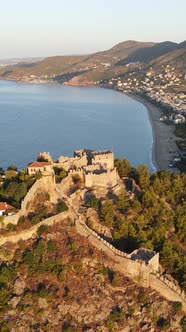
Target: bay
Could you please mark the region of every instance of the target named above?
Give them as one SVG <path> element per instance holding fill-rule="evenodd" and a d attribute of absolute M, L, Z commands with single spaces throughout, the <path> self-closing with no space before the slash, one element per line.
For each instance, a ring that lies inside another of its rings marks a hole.
<path fill-rule="evenodd" d="M 140 103 L 117 91 L 95 87 L 73 87 L 50 84 L 43 84 L 19 83 L 12 81 L 0 81 L 0 166 L 6 169 L 9 165 L 13 164 L 17 165 L 19 169 L 25 167 L 31 161 L 35 160 L 38 153 L 44 151 L 49 151 L 53 158 L 56 159 L 61 155 L 65 155 L 72 156 L 75 149 L 88 148 L 99 150 L 104 149 L 113 149 L 116 158 L 127 158 L 135 168 L 140 163 L 146 164 L 152 172 L 154 168 L 152 162 L 152 150 L 153 136 L 151 126 L 146 108 Z"/>

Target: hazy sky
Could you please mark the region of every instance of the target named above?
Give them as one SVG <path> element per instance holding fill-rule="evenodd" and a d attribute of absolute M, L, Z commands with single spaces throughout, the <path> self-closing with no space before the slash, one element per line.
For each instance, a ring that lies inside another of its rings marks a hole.
<path fill-rule="evenodd" d="M 122 41 L 130 39 L 144 41 L 154 41 L 156 42 L 168 40 L 180 42 L 186 39 L 186 0 L 0 0 L 0 59 L 5 58 L 35 56 L 41 56 L 69 54 L 80 54 L 93 52 L 107 49 Z"/>

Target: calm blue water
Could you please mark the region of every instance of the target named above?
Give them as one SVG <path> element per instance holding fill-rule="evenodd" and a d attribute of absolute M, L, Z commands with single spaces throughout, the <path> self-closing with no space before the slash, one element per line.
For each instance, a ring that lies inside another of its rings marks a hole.
<path fill-rule="evenodd" d="M 134 167 L 140 163 L 144 163 L 152 170 L 151 152 L 152 148 L 152 131 L 146 108 L 141 104 L 135 101 L 121 93 L 111 90 L 99 88 L 72 87 L 46 84 L 47 85 L 19 83 L 8 81 L 0 81 L 0 167 L 5 168 L 11 164 L 14 164 L 21 168 L 26 166 L 28 162 L 35 160 L 38 152 L 45 151 L 49 151 L 55 160 L 59 155 L 72 155 L 74 150 L 82 148 L 103 149 L 113 149 L 116 157 L 127 157 Z"/>

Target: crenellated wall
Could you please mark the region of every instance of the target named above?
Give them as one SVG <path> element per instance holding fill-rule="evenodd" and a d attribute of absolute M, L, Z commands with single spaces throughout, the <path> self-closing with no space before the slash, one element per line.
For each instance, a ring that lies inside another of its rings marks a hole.
<path fill-rule="evenodd" d="M 170 301 L 181 301 L 186 312 L 186 298 L 185 294 L 174 280 L 168 275 L 164 274 L 160 274 L 159 258 L 159 254 L 149 250 L 141 248 L 129 254 L 123 252 L 117 249 L 111 244 L 106 241 L 87 225 L 85 223 L 82 216 L 78 213 L 76 208 L 81 204 L 81 197 L 74 193 L 69 197 L 67 196 L 73 186 L 73 176 L 78 174 L 85 183 L 85 187 L 91 188 L 94 187 L 102 187 L 106 188 L 113 187 L 120 181 L 116 168 L 114 168 L 114 154 L 110 151 L 102 151 L 80 150 L 75 153 L 74 158 L 60 156 L 59 163 L 53 163 L 53 166 L 62 167 L 68 171 L 68 176 L 62 180 L 61 184 L 56 184 L 53 176 L 44 176 L 34 184 L 28 192 L 21 205 L 21 209 L 16 215 L 5 217 L 3 222 L 5 226 L 10 222 L 16 224 L 20 216 L 27 215 L 30 203 L 34 201 L 36 194 L 41 191 L 49 192 L 51 202 L 56 202 L 58 198 L 64 199 L 69 207 L 69 211 L 60 214 L 45 220 L 27 230 L 22 231 L 17 234 L 15 233 L 0 237 L 0 246 L 9 241 L 14 243 L 20 240 L 27 240 L 37 234 L 38 227 L 43 224 L 52 225 L 57 222 L 61 222 L 64 218 L 68 217 L 73 218 L 76 223 L 76 228 L 79 233 L 84 236 L 99 250 L 107 254 L 112 260 L 112 268 L 117 269 L 125 275 L 131 278 L 145 287 L 151 287 L 157 291 Z M 75 203 L 79 199 L 78 205 Z M 83 167 L 88 165 L 88 167 Z"/>
<path fill-rule="evenodd" d="M 136 250 L 130 254 L 125 253 L 119 250 L 102 238 L 94 231 L 90 228 L 81 220 L 81 216 L 77 213 L 73 205 L 73 199 L 65 196 L 69 209 L 67 212 L 63 212 L 55 216 L 46 219 L 27 230 L 22 231 L 17 234 L 15 233 L 0 237 L 0 246 L 7 242 L 13 242 L 15 243 L 21 240 L 27 240 L 36 235 L 38 227 L 43 224 L 50 226 L 65 219 L 65 218 L 70 217 L 75 218 L 76 222 L 76 228 L 79 233 L 84 236 L 98 249 L 106 253 L 113 261 L 112 267 L 127 276 L 131 278 L 145 287 L 151 287 L 157 291 L 170 301 L 178 301 L 182 302 L 184 311 L 186 311 L 186 300 L 185 293 L 181 290 L 176 282 L 167 275 L 161 275 L 159 272 L 159 254 L 146 249 L 142 249 Z M 147 260 L 145 261 L 137 258 L 140 257 Z"/>
<path fill-rule="evenodd" d="M 84 166 L 91 165 L 97 165 L 105 169 L 113 169 L 114 167 L 114 155 L 111 151 L 107 151 L 103 150 L 104 151 L 84 150 L 78 150 L 74 152 L 74 157 L 72 157 L 60 156 L 57 163 L 53 163 L 53 166 L 58 167 L 62 167 L 67 171 L 73 168 L 80 168 Z"/>
<path fill-rule="evenodd" d="M 85 183 L 85 187 L 89 188 L 94 187 L 104 187 L 106 188 L 113 187 L 117 184 L 119 180 L 117 172 L 115 168 L 111 170 L 102 170 L 90 171 L 88 167 L 88 172 L 85 166 L 85 169 L 84 167 L 82 168 L 74 169 L 70 169 L 68 174 L 71 176 L 75 175 L 75 174 L 79 175 L 84 182 Z"/>
<path fill-rule="evenodd" d="M 99 151 L 82 149 L 83 150 L 74 151 L 74 157 L 70 157 L 62 156 L 59 157 L 58 162 L 53 162 L 53 167 L 63 168 L 67 171 L 72 175 L 72 171 L 74 171 L 82 177 L 85 182 L 85 186 L 88 187 L 98 186 L 103 187 L 113 187 L 117 184 L 118 178 L 116 171 L 114 167 L 114 153 L 108 150 Z M 40 156 L 48 156 L 48 153 L 41 153 Z"/>
<path fill-rule="evenodd" d="M 108 169 L 113 169 L 114 167 L 114 154 L 110 151 L 100 151 L 96 152 L 93 152 L 92 155 L 92 164 L 94 165 L 99 164 L 105 168 Z"/>
<path fill-rule="evenodd" d="M 154 254 L 152 258 L 147 262 L 139 260 L 132 260 L 131 258 L 135 253 L 127 254 L 117 249 L 98 235 L 97 233 L 88 227 L 85 223 L 78 220 L 76 223 L 77 230 L 83 235 L 87 237 L 90 242 L 101 251 L 103 251 L 113 259 L 116 263 L 115 268 L 117 269 L 125 275 L 133 279 L 145 287 L 150 287 L 154 289 L 160 293 L 164 297 L 171 301 L 178 301 L 182 302 L 183 308 L 186 312 L 186 296 L 185 294 L 174 280 L 170 281 L 170 276 L 166 275 L 161 275 L 159 272 L 159 254 Z"/>
<path fill-rule="evenodd" d="M 60 156 L 58 160 L 58 163 L 53 163 L 53 166 L 57 167 L 61 167 L 65 169 L 67 171 L 72 168 L 79 168 L 84 166 L 87 165 L 87 156 L 85 155 L 83 155 L 79 157 L 78 156 L 74 157 L 70 157 Z"/>
<path fill-rule="evenodd" d="M 149 277 L 150 273 L 154 272 L 155 273 L 159 271 L 159 264 L 153 264 L 153 261 L 149 260 L 148 262 L 138 259 L 134 260 L 131 258 L 133 254 L 134 253 L 128 254 L 115 248 L 112 244 L 109 243 L 101 237 L 94 231 L 85 224 L 83 222 L 81 226 L 85 227 L 92 236 L 97 239 L 106 247 L 110 249 L 114 255 L 114 259 L 118 262 L 123 264 L 122 265 L 126 271 L 127 274 L 131 276 L 131 275 L 135 278 L 140 278 L 142 284 L 148 287 L 149 285 Z M 159 261 L 159 254 L 157 253 L 153 253 L 153 258 L 155 258 L 155 262 Z M 103 245 L 102 247 L 103 250 Z"/>
<path fill-rule="evenodd" d="M 150 287 L 154 289 L 160 293 L 160 294 L 166 298 L 171 301 L 175 301 L 182 302 L 183 308 L 186 313 L 186 296 L 185 294 L 176 283 L 170 281 L 168 277 L 165 275 L 160 275 L 159 273 L 153 274 L 154 273 L 150 274 Z"/>

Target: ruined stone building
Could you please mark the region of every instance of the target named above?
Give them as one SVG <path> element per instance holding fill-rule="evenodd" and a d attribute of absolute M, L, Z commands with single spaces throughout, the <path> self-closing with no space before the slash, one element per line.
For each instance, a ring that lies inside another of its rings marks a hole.
<path fill-rule="evenodd" d="M 106 150 L 99 151 L 84 149 L 80 150 L 76 150 L 73 157 L 60 156 L 56 162 L 52 161 L 50 154 L 45 152 L 39 154 L 39 158 L 47 160 L 48 161 L 35 162 L 28 165 L 28 173 L 33 176 L 39 170 L 44 176 L 46 171 L 50 171 L 51 173 L 51 168 L 56 167 L 63 168 L 67 171 L 69 176 L 73 176 L 76 174 L 78 174 L 84 182 L 86 187 L 92 187 L 96 186 L 107 187 L 114 187 L 118 183 L 119 179 L 116 169 L 114 166 L 114 155 L 112 151 Z"/>

